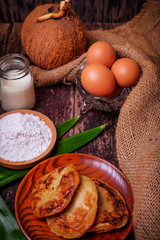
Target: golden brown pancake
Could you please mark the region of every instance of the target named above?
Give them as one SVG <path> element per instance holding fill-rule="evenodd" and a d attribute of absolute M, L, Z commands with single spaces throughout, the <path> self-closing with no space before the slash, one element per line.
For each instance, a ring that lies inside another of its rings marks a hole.
<path fill-rule="evenodd" d="M 70 203 L 64 210 L 64 211 L 58 214 L 51 217 L 47 217 L 47 222 L 52 232 L 59 236 L 70 239 L 74 238 L 78 238 L 85 234 L 86 231 L 90 228 L 94 221 L 96 216 L 97 208 L 97 204 L 98 196 L 96 187 L 94 182 L 89 178 L 85 176 L 81 175 L 80 176 L 80 183 L 76 190 L 71 202 Z"/>
<path fill-rule="evenodd" d="M 38 180 L 33 188 L 31 195 L 31 201 L 33 213 L 35 216 L 40 218 L 50 216 L 58 213 L 62 211 L 69 203 L 80 181 L 80 178 L 78 173 L 76 170 L 74 165 L 65 165 L 67 166 L 62 166 L 47 174 L 43 176 Z"/>
<path fill-rule="evenodd" d="M 108 184 L 98 179 L 93 179 L 96 185 L 98 192 L 98 208 L 97 215 L 95 221 L 93 225 L 89 230 L 89 232 L 95 232 L 99 233 L 106 232 L 110 231 L 114 229 L 118 229 L 124 226 L 127 222 L 129 218 L 129 212 L 125 201 L 121 194 L 115 189 Z"/>

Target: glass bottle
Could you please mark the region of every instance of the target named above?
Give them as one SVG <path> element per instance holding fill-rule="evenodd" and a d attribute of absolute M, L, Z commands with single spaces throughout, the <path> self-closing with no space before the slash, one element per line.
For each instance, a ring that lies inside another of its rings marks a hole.
<path fill-rule="evenodd" d="M 34 107 L 35 103 L 35 92 L 32 74 L 29 70 L 29 62 L 27 58 L 26 58 L 22 55 L 13 53 L 2 57 L 1 59 L 0 57 L 0 87 L 1 105 L 3 109 L 3 110 L 8 111 L 19 109 L 31 109 Z"/>

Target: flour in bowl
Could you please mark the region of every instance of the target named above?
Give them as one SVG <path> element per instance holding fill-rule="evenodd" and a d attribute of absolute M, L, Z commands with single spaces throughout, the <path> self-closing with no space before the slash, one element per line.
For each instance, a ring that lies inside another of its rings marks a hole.
<path fill-rule="evenodd" d="M 48 147 L 51 142 L 52 134 L 50 129 L 45 123 L 45 122 L 38 117 L 31 114 L 12 113 L 0 119 L 0 158 L 3 158 L 5 160 L 9 160 L 15 162 L 24 161 L 32 159 L 38 156 L 44 152 Z"/>

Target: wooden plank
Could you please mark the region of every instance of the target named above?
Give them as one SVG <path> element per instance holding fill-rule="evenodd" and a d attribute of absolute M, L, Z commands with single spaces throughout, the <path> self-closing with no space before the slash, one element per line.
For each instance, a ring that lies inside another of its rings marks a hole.
<path fill-rule="evenodd" d="M 74 93 L 73 86 L 64 85 L 60 83 L 49 87 L 41 88 L 36 88 L 36 103 L 35 110 L 40 112 L 46 115 L 52 120 L 55 125 L 57 125 L 74 117 L 75 115 L 73 105 L 74 107 Z M 66 137 L 73 134 L 73 128 L 70 132 L 65 135 L 65 137 Z"/>
<path fill-rule="evenodd" d="M 110 22 L 123 22 L 127 21 L 137 14 L 141 10 L 143 5 L 147 0 L 118 0 L 114 1 L 106 0 L 72 0 L 72 8 L 82 20 L 84 22 L 91 22 L 89 23 L 99 22 L 103 23 Z M 35 0 L 37 1 L 29 0 L 22 1 L 20 0 L 10 0 L 6 1 L 2 0 L 0 2 L 0 22 L 12 23 L 17 22 L 23 22 L 27 15 L 38 5 L 49 3 L 59 3 L 61 0 Z"/>
<path fill-rule="evenodd" d="M 12 28 L 12 32 L 11 30 L 6 50 L 6 54 L 13 53 L 25 54 L 25 53 L 22 47 L 21 42 L 21 36 L 20 38 L 22 23 L 14 23 Z"/>
<path fill-rule="evenodd" d="M 82 131 L 108 123 L 108 125 L 104 131 L 104 132 L 100 134 L 97 138 L 90 143 L 78 150 L 77 152 L 81 152 L 90 154 L 98 156 L 103 158 L 118 166 L 118 164 L 116 154 L 115 133 L 117 120 L 118 118 L 118 113 L 114 112 L 113 113 L 109 113 L 93 109 L 89 111 L 81 116 L 79 123 L 75 126 L 74 130 L 74 134 L 75 134 Z M 80 112 L 84 104 L 84 101 L 82 97 L 79 93 L 77 89 L 75 87 L 75 107 L 74 105 L 75 110 L 74 110 L 77 115 L 80 115 Z"/>
<path fill-rule="evenodd" d="M 6 50 L 10 34 L 12 29 L 12 26 L 9 22 L 8 24 L 0 23 L 0 27 L 1 31 L 0 32 L 1 32 L 0 37 L 0 57 L 5 55 L 6 54 Z"/>
<path fill-rule="evenodd" d="M 103 4 L 103 0 L 98 1 L 100 0 L 95 0 L 94 3 L 94 22 L 103 22 L 103 13 L 105 9 L 104 10 Z"/>

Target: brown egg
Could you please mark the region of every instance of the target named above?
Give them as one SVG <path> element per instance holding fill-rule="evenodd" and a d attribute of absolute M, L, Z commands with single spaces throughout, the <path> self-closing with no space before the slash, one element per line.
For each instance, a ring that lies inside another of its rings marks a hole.
<path fill-rule="evenodd" d="M 98 41 L 96 42 L 90 46 L 87 52 L 86 58 L 87 64 L 95 63 L 99 63 L 104 65 L 110 68 L 111 66 L 115 60 L 116 59 L 116 55 L 115 51 L 112 46 L 108 43 L 104 41 Z"/>
<path fill-rule="evenodd" d="M 113 74 L 108 68 L 101 64 L 97 63 L 93 63 L 88 65 L 82 70 L 81 77 L 81 81 L 82 85 L 87 92 L 93 95 L 100 96 L 104 96 L 112 94 L 115 88 L 115 80 Z"/>
<path fill-rule="evenodd" d="M 123 88 L 116 84 L 114 91 L 112 92 L 113 93 L 107 96 L 104 96 L 109 99 L 113 99 L 120 95 L 120 93 L 121 93 Z"/>
<path fill-rule="evenodd" d="M 116 81 L 119 86 L 124 87 L 130 87 L 136 84 L 138 81 L 140 77 L 141 71 L 139 65 L 133 60 L 129 58 L 121 58 L 114 62 L 111 68 L 111 70 L 114 75 Z"/>

